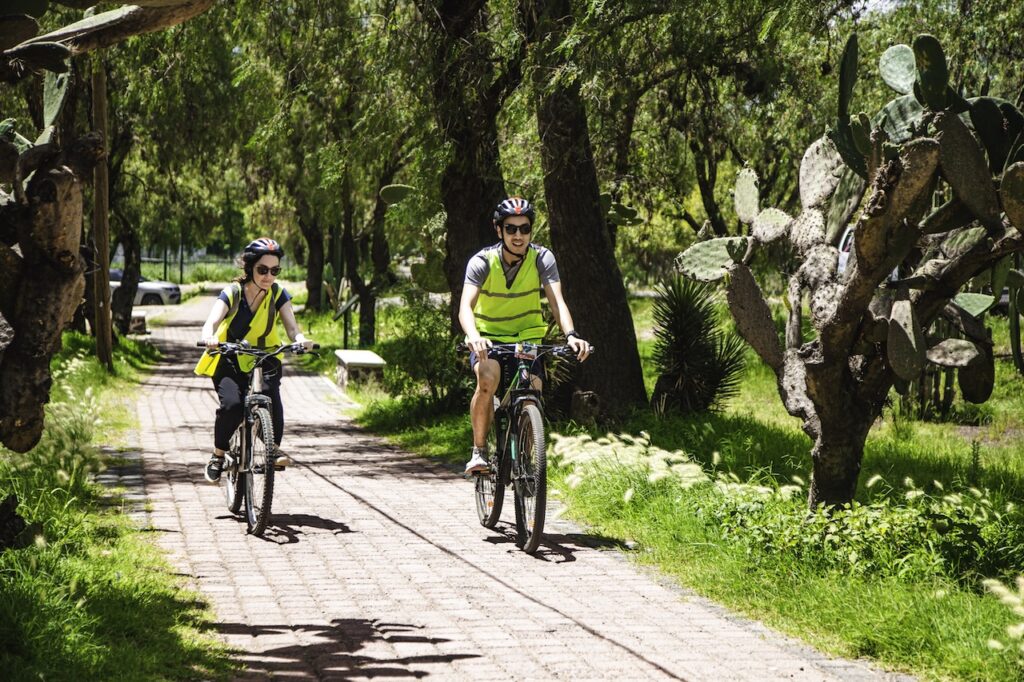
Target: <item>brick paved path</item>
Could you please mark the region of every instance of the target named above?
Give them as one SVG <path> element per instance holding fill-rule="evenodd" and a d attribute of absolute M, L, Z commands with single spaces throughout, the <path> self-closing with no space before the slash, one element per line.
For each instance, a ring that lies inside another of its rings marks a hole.
<path fill-rule="evenodd" d="M 204 483 L 202 469 L 209 452 L 215 399 L 208 380 L 192 375 L 200 323 L 212 299 L 203 297 L 173 309 L 153 336 L 167 357 L 147 383 L 138 400 L 144 487 L 153 509 L 148 517 L 171 561 L 214 604 L 219 634 L 236 649 L 247 670 L 245 679 L 343 679 L 425 677 L 483 680 L 508 679 L 862 680 L 891 679 L 858 662 L 832 660 L 661 581 L 562 520 L 550 524 L 550 541 L 534 558 L 515 549 L 507 523 L 500 534 L 478 526 L 470 484 L 440 465 L 403 453 L 363 433 L 340 414 L 345 400 L 326 379 L 290 371 L 281 386 L 286 413 L 285 447 L 298 465 L 276 478 L 273 523 L 263 540 L 246 535 L 244 523 L 226 512 L 222 488 Z"/>

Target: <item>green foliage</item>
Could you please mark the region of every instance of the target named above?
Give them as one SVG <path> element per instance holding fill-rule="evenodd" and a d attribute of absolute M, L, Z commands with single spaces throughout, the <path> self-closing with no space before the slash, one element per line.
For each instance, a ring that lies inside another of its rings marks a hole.
<path fill-rule="evenodd" d="M 388 363 L 384 371 L 385 388 L 394 395 L 425 397 L 434 405 L 451 404 L 465 398 L 470 373 L 466 369 L 464 356 L 460 357 L 455 348 L 457 340 L 451 334 L 447 307 L 433 303 L 429 297 L 421 292 L 410 289 L 404 296 L 404 307 L 396 311 L 394 319 L 394 335 L 378 344 L 376 350 Z"/>
<path fill-rule="evenodd" d="M 227 678 L 234 666 L 222 646 L 206 635 L 210 620 L 203 603 L 184 590 L 157 550 L 121 511 L 116 492 L 102 488 L 91 477 L 110 464 L 94 442 L 101 432 L 107 443 L 116 436 L 124 406 L 113 404 L 114 396 L 132 390 L 126 378 L 156 357 L 151 347 L 126 340 L 115 351 L 115 377 L 97 363 L 90 338 L 65 334 L 63 352 L 54 358 L 55 401 L 49 405 L 43 437 L 34 449 L 22 455 L 0 449 L 0 498 L 14 492 L 20 501 L 18 512 L 30 524 L 23 537 L 25 547 L 0 552 L 0 666 L 8 679 L 150 679 Z"/>
<path fill-rule="evenodd" d="M 713 289 L 708 285 L 677 277 L 661 286 L 654 304 L 655 334 L 656 338 L 653 359 L 659 375 L 652 397 L 652 403 L 661 412 L 697 412 L 713 409 L 736 394 L 744 365 L 745 345 L 735 334 L 723 332 L 719 327 Z"/>

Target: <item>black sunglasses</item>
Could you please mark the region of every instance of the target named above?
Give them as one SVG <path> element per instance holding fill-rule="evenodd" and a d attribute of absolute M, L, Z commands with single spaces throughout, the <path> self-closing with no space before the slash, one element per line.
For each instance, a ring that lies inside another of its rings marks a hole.
<path fill-rule="evenodd" d="M 504 224 L 503 228 L 506 234 L 513 235 L 518 232 L 525 235 L 530 233 L 532 229 L 532 225 L 528 223 L 522 225 Z"/>
<path fill-rule="evenodd" d="M 276 276 L 281 272 L 281 267 L 278 266 L 270 267 L 263 265 L 257 265 L 255 268 L 256 272 L 261 275 L 273 274 L 271 275 Z"/>

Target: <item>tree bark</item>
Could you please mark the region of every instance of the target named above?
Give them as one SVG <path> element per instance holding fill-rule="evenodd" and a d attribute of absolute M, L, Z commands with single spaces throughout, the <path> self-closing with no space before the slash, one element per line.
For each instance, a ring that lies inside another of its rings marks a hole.
<path fill-rule="evenodd" d="M 106 158 L 94 167 L 93 241 L 95 245 L 96 270 L 93 277 L 95 311 L 94 316 L 97 359 L 112 373 L 114 368 L 112 354 L 112 322 L 110 306 L 109 275 L 109 176 L 107 162 Z M 108 147 L 109 129 L 107 111 L 107 83 L 105 66 L 101 54 L 92 59 L 92 116 L 94 129 L 100 133 L 105 151 Z"/>
<path fill-rule="evenodd" d="M 538 92 L 537 119 L 541 142 L 541 156 L 553 251 L 558 259 L 564 294 L 579 333 L 598 348 L 592 359 L 579 367 L 578 380 L 581 388 L 595 392 L 599 397 L 604 413 L 618 413 L 647 402 L 633 323 L 621 274 L 615 259 L 608 230 L 600 207 L 599 188 L 589 135 L 586 113 L 577 84 L 548 84 L 547 78 L 561 63 L 556 48 L 561 43 L 572 15 L 569 1 L 560 0 L 539 6 L 534 40 L 540 43 L 541 65 L 535 72 L 535 85 Z"/>
<path fill-rule="evenodd" d="M 134 299 L 137 292 L 141 261 L 141 244 L 136 230 L 128 226 L 126 220 L 121 220 L 122 226 L 120 241 L 124 251 L 125 262 L 120 285 L 113 293 L 111 297 L 111 310 L 114 323 L 119 333 L 123 335 L 128 334 L 133 310 Z"/>
<path fill-rule="evenodd" d="M 306 283 L 307 289 L 307 299 L 306 308 L 310 310 L 321 310 L 323 306 L 323 273 L 325 261 L 324 236 L 322 228 L 318 220 L 312 214 L 304 199 L 296 197 L 299 208 L 298 220 L 300 229 L 306 241 L 308 250 Z"/>

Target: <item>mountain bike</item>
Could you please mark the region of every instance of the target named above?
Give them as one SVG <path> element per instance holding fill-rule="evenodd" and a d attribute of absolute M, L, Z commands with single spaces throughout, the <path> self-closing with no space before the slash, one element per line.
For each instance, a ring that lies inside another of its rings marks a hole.
<path fill-rule="evenodd" d="M 503 384 L 508 383 L 501 398 L 494 396 L 494 412 L 487 438 L 487 451 L 491 453 L 488 470 L 475 475 L 475 498 L 479 521 L 486 528 L 493 529 L 500 519 L 506 486 L 513 486 L 514 496 L 517 546 L 532 555 L 541 544 L 546 511 L 546 440 L 542 408 L 542 392 L 532 384 L 531 377 L 545 357 L 576 358 L 576 352 L 566 345 L 528 344 L 496 344 L 487 351 L 488 357 L 496 359 L 502 367 Z M 459 350 L 469 350 L 464 344 L 460 344 Z"/>
<path fill-rule="evenodd" d="M 286 352 L 301 354 L 306 352 L 302 344 L 285 344 L 273 349 L 259 349 L 243 343 L 222 343 L 209 353 L 229 356 L 248 355 L 255 359 L 254 366 L 249 372 L 249 384 L 244 403 L 244 418 L 232 436 L 225 458 L 222 473 L 228 510 L 233 514 L 239 513 L 243 505 L 248 533 L 261 537 L 270 520 L 273 494 L 275 449 L 271 398 L 263 393 L 263 361 Z M 313 344 L 314 350 L 319 348 L 319 344 Z M 196 346 L 205 347 L 200 341 Z"/>

